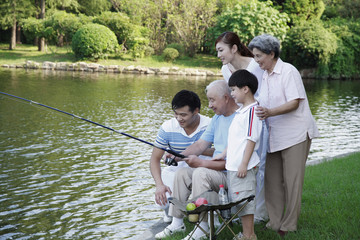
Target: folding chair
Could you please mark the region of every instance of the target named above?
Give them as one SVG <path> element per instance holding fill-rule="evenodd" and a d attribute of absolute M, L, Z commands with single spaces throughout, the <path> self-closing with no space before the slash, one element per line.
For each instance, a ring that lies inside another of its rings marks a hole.
<path fill-rule="evenodd" d="M 243 209 L 250 201 L 254 200 L 255 196 L 253 195 L 242 199 L 236 202 L 231 202 L 225 205 L 220 205 L 218 199 L 218 195 L 214 190 L 210 190 L 203 193 L 198 196 L 193 198 L 185 203 L 181 202 L 177 199 L 173 198 L 170 198 L 169 201 L 181 210 L 185 215 L 194 214 L 199 214 L 199 220 L 195 223 L 196 225 L 195 229 L 200 228 L 211 240 L 215 240 L 218 235 L 227 227 L 237 240 L 238 237 L 234 232 L 229 225 L 231 225 L 233 220 Z M 195 200 L 200 197 L 206 198 L 208 200 L 208 204 L 202 205 L 191 211 L 186 211 L 186 205 L 191 202 L 195 201 Z M 225 210 L 230 209 L 234 206 L 243 203 L 240 207 L 236 212 L 230 219 L 224 219 L 221 215 L 221 210 Z M 210 231 L 208 234 L 200 225 L 200 223 L 204 218 L 208 211 L 210 214 Z M 215 233 L 214 218 L 214 211 L 222 219 L 222 223 Z M 191 237 L 189 235 L 189 240 Z"/>

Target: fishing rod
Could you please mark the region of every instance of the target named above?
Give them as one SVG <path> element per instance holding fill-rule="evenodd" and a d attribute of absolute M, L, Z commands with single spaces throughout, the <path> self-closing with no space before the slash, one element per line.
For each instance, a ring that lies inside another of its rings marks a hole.
<path fill-rule="evenodd" d="M 53 110 L 70 116 L 87 122 L 101 127 L 128 137 L 157 148 L 165 151 L 177 157 L 184 158 L 185 158 L 185 156 L 176 152 L 175 151 L 171 149 L 167 149 L 156 146 L 154 144 L 126 133 L 118 131 L 110 127 L 101 124 L 90 120 L 62 110 L 49 106 L 30 100 L 0 91 L 0 94 L 2 94 L 9 97 L 17 99 L 33 104 Z M 173 158 L 172 161 L 166 161 L 166 164 L 171 165 L 177 165 L 177 163 Z"/>

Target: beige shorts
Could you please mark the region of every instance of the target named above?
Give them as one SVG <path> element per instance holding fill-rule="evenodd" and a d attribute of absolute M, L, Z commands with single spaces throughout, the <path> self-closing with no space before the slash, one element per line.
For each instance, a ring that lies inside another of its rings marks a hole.
<path fill-rule="evenodd" d="M 258 166 L 247 171 L 247 174 L 245 178 L 241 178 L 237 177 L 237 171 L 227 171 L 228 193 L 229 199 L 232 203 L 248 197 L 255 194 L 256 190 L 256 175 L 258 170 Z M 250 214 L 254 214 L 256 209 L 255 206 L 255 199 L 248 203 L 245 207 L 239 214 L 239 216 L 249 215 Z M 234 213 L 246 202 L 242 202 L 237 206 L 233 207 L 232 212 Z"/>

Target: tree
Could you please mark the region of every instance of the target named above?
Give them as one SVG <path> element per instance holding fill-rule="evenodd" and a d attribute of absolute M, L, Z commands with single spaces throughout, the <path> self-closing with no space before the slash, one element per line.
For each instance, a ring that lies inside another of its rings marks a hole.
<path fill-rule="evenodd" d="M 217 21 L 214 27 L 210 28 L 208 31 L 208 38 L 207 45 L 212 52 L 214 52 L 214 43 L 217 37 L 222 33 L 226 31 L 231 31 L 237 33 L 241 41 L 246 45 L 256 36 L 265 33 L 271 34 L 277 37 L 280 41 L 285 39 L 286 34 L 289 28 L 287 24 L 289 19 L 286 13 L 281 13 L 273 7 L 271 1 L 264 2 L 260 2 L 257 0 L 250 0 L 239 4 L 227 9 L 217 17 Z"/>
<path fill-rule="evenodd" d="M 168 18 L 171 24 L 174 28 L 175 39 L 179 39 L 183 43 L 185 50 L 189 56 L 194 56 L 198 50 L 204 40 L 206 30 L 215 22 L 215 14 L 217 9 L 215 0 L 181 0 L 183 1 L 173 2 Z"/>
<path fill-rule="evenodd" d="M 85 0 L 78 0 L 79 5 L 79 10 L 83 13 L 89 16 L 95 16 L 100 14 L 105 11 L 109 11 L 112 5 L 108 0 L 91 0 L 93 1 Z"/>
<path fill-rule="evenodd" d="M 35 12 L 35 8 L 31 1 L 29 0 L 3 0 L 0 4 L 0 23 L 1 27 L 5 30 L 11 28 L 12 30 L 11 38 L 9 48 L 10 50 L 15 49 L 16 45 L 16 32 L 18 21 L 25 18 L 32 16 Z"/>
<path fill-rule="evenodd" d="M 45 19 L 45 0 L 41 0 L 40 3 L 40 11 L 39 18 L 41 19 Z M 44 51 L 45 49 L 45 38 L 43 37 L 41 37 L 39 42 L 38 45 L 38 51 Z"/>
<path fill-rule="evenodd" d="M 282 7 L 283 7 L 283 11 L 287 13 L 289 16 L 291 20 L 291 24 L 295 25 L 299 24 L 304 21 L 320 19 L 320 18 L 323 13 L 325 8 L 325 3 L 321 0 L 285 0 Z"/>
<path fill-rule="evenodd" d="M 171 31 L 168 16 L 170 0 L 139 0 L 135 1 L 131 0 L 111 0 L 114 9 L 120 12 L 124 13 L 129 16 L 131 23 L 137 25 L 141 25 L 148 29 L 149 34 L 150 46 L 154 49 L 156 53 L 161 53 L 167 44 L 168 36 Z"/>

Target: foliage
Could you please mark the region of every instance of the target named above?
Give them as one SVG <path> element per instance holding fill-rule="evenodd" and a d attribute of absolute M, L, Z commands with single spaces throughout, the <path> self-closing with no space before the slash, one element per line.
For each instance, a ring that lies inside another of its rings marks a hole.
<path fill-rule="evenodd" d="M 29 0 L 2 0 L 0 3 L 0 24 L 1 28 L 5 30 L 9 28 L 13 27 L 14 21 L 18 21 L 25 18 L 30 17 L 34 14 L 36 9 L 35 8 Z"/>
<path fill-rule="evenodd" d="M 111 12 L 107 11 L 102 13 L 98 16 L 95 18 L 93 22 L 96 23 L 106 26 L 110 29 L 116 34 L 119 44 L 126 44 L 126 42 L 130 37 L 133 31 L 133 26 L 130 22 L 129 18 L 126 14 L 118 12 Z"/>
<path fill-rule="evenodd" d="M 52 15 L 55 12 L 61 10 L 61 11 L 65 11 L 69 13 L 79 13 L 79 8 L 81 7 L 78 0 L 46 0 L 46 12 L 50 14 L 48 15 Z"/>
<path fill-rule="evenodd" d="M 42 38 L 40 37 L 44 37 L 44 31 L 45 29 L 44 20 L 40 19 L 32 18 L 26 18 L 28 19 L 23 19 L 20 23 L 20 25 L 26 38 L 27 42 L 31 42 L 37 37 Z"/>
<path fill-rule="evenodd" d="M 338 47 L 337 42 L 338 39 L 335 34 L 331 32 L 323 26 L 322 22 L 318 20 L 313 20 L 304 22 L 290 29 L 282 47 L 283 51 L 282 56 L 287 61 L 293 64 L 300 69 L 316 67 L 320 64 L 328 64 L 330 59 L 332 55 L 336 53 Z"/>
<path fill-rule="evenodd" d="M 282 6 L 282 11 L 283 11 L 288 14 L 291 20 L 291 23 L 294 25 L 300 24 L 301 22 L 310 20 L 319 19 L 323 13 L 325 8 L 324 2 L 321 0 L 285 0 L 285 1 Z"/>
<path fill-rule="evenodd" d="M 332 55 L 330 59 L 329 64 L 325 65 L 321 65 L 319 69 L 319 75 L 328 76 L 331 78 L 347 78 L 357 76 L 360 74 L 360 48 L 359 50 L 360 42 L 360 24 L 358 21 L 354 21 L 343 19 L 337 18 L 325 22 L 325 24 L 338 38 L 337 42 L 338 46 L 336 54 Z"/>
<path fill-rule="evenodd" d="M 207 41 L 207 46 L 213 54 L 215 50 L 214 45 L 216 38 L 222 33 L 226 31 L 232 31 L 238 34 L 240 41 L 247 45 L 255 36 L 265 33 L 271 34 L 282 40 L 284 39 L 289 28 L 286 23 L 289 21 L 287 14 L 280 12 L 272 7 L 272 3 L 270 1 L 264 2 L 260 2 L 257 0 L 251 0 L 235 5 L 232 9 L 228 8 L 223 13 L 218 16 L 216 25 L 208 30 Z"/>
<path fill-rule="evenodd" d="M 173 3 L 171 6 L 171 10 L 168 16 L 169 21 L 174 28 L 174 32 L 175 38 L 180 40 L 184 46 L 186 53 L 190 56 L 194 56 L 203 42 L 203 38 L 207 29 L 213 24 L 215 20 L 216 6 L 216 0 L 184 0 L 177 3 L 178 4 Z"/>
<path fill-rule="evenodd" d="M 69 44 L 77 30 L 83 25 L 91 22 L 91 18 L 85 16 L 81 14 L 77 16 L 77 15 L 63 11 L 55 11 L 52 15 L 48 16 L 44 22 L 44 27 L 45 27 L 43 35 L 46 39 L 48 43 L 60 45 L 60 46 L 64 44 Z"/>
<path fill-rule="evenodd" d="M 109 11 L 111 7 L 111 5 L 110 1 L 106 0 L 90 0 L 92 1 L 86 0 L 78 0 L 80 6 L 79 9 L 81 12 L 89 16 L 95 16 L 101 14 L 102 12 Z"/>
<path fill-rule="evenodd" d="M 107 57 L 107 54 L 115 52 L 118 47 L 117 39 L 114 33 L 108 28 L 102 25 L 96 24 L 87 24 L 79 29 L 75 34 L 72 40 L 72 48 L 76 58 L 79 59 L 87 59 L 85 58 L 94 59 L 99 59 Z"/>
<path fill-rule="evenodd" d="M 163 54 L 163 58 L 166 60 L 164 61 L 170 62 L 174 61 L 179 55 L 179 53 L 176 49 L 172 48 L 168 48 L 164 49 Z"/>
<path fill-rule="evenodd" d="M 184 56 L 185 52 L 185 49 L 183 45 L 179 43 L 172 43 L 170 44 L 169 44 L 165 47 L 168 48 L 172 48 L 176 49 L 179 53 L 179 56 Z"/>
<path fill-rule="evenodd" d="M 154 49 L 156 53 L 161 53 L 165 47 L 168 40 L 168 34 L 172 31 L 167 18 L 169 10 L 170 0 L 155 1 L 153 0 L 139 0 L 135 1 L 131 0 L 112 0 L 113 6 L 117 11 L 120 11 L 128 15 L 132 23 L 136 25 L 145 27 L 148 31 L 147 37 L 149 41 L 150 46 Z"/>
<path fill-rule="evenodd" d="M 338 17 L 350 19 L 356 19 L 360 18 L 360 0 L 324 0 L 325 6 L 326 6 L 322 18 L 326 19 L 329 18 L 336 18 Z"/>

